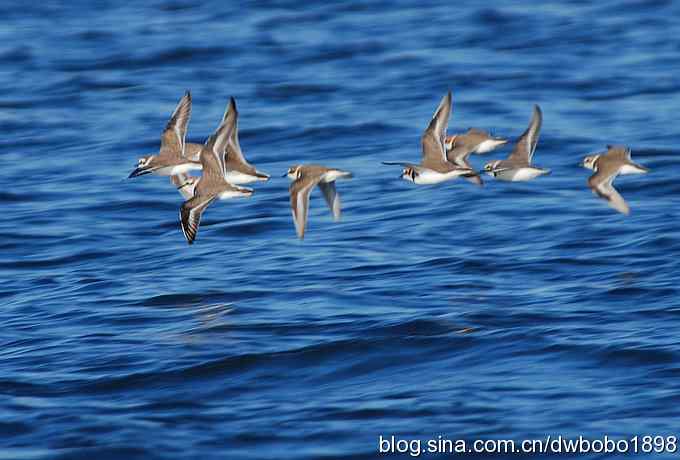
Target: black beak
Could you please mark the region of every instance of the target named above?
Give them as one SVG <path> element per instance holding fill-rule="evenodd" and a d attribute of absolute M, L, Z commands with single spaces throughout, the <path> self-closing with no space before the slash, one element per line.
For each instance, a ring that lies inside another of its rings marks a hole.
<path fill-rule="evenodd" d="M 128 179 L 144 175 L 149 174 L 153 171 L 149 170 L 151 169 L 138 167 L 136 169 L 132 171 L 128 177 Z"/>
<path fill-rule="evenodd" d="M 288 172 L 284 173 L 281 177 L 285 178 L 286 176 L 287 178 L 288 173 L 286 173 Z"/>

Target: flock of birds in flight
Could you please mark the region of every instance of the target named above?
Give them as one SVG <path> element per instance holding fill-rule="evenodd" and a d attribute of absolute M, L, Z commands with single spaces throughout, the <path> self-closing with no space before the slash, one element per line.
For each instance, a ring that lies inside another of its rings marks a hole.
<path fill-rule="evenodd" d="M 203 211 L 215 200 L 252 196 L 254 190 L 240 185 L 261 181 L 267 181 L 270 177 L 247 162 L 241 149 L 238 137 L 238 113 L 233 96 L 219 126 L 204 144 L 187 143 L 185 139 L 191 112 L 191 94 L 187 91 L 175 109 L 161 136 L 161 146 L 158 154 L 141 157 L 129 178 L 151 174 L 171 176 L 171 181 L 186 200 L 179 209 L 181 228 L 188 243 L 192 244 L 196 237 Z M 473 128 L 462 134 L 447 135 L 447 128 L 452 107 L 452 97 L 450 91 L 442 99 L 421 138 L 422 156 L 419 164 L 404 162 L 384 162 L 384 164 L 404 166 L 400 178 L 418 184 L 434 184 L 461 177 L 477 185 L 483 184 L 479 173 L 468 162 L 468 155 L 488 153 L 507 143 L 507 139 L 492 136 L 484 130 Z M 342 207 L 334 181 L 353 177 L 350 172 L 313 164 L 291 166 L 283 176 L 293 180 L 289 188 L 292 213 L 297 234 L 301 240 L 305 232 L 311 190 L 318 185 L 335 219 L 339 219 Z M 607 151 L 585 157 L 580 165 L 595 172 L 587 181 L 594 194 L 606 200 L 611 207 L 626 215 L 630 212 L 629 206 L 611 184 L 618 175 L 647 173 L 648 169 L 632 161 L 630 149 L 623 146 L 608 146 Z M 537 167 L 532 162 L 542 123 L 542 111 L 535 105 L 529 126 L 520 137 L 507 159 L 488 162 L 483 169 L 490 176 L 503 181 L 527 181 L 542 175 L 549 174 L 550 170 Z M 192 170 L 202 170 L 202 176 L 192 176 L 187 173 Z"/>

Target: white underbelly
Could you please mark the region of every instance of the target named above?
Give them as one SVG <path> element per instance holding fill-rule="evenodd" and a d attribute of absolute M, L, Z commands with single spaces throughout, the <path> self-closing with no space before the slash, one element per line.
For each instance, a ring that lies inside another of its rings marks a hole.
<path fill-rule="evenodd" d="M 619 174 L 623 175 L 634 174 L 642 174 L 647 172 L 635 166 L 626 164 L 621 167 L 619 171 Z"/>
<path fill-rule="evenodd" d="M 524 167 L 497 172 L 494 176 L 496 179 L 508 181 L 527 181 L 549 172 L 549 170 L 545 170 L 537 168 Z"/>
<path fill-rule="evenodd" d="M 475 151 L 478 154 L 482 154 L 490 152 L 494 150 L 500 143 L 497 141 L 491 140 L 489 139 L 484 141 L 479 144 Z"/>
<path fill-rule="evenodd" d="M 221 200 L 225 200 L 249 196 L 252 194 L 250 190 L 242 190 L 244 191 L 236 190 L 229 190 L 223 192 L 219 194 L 219 199 Z"/>
<path fill-rule="evenodd" d="M 225 177 L 228 182 L 232 184 L 245 184 L 254 182 L 260 179 L 256 176 L 255 176 L 234 170 L 231 170 L 227 172 Z"/>
<path fill-rule="evenodd" d="M 414 181 L 416 184 L 423 185 L 435 184 L 454 179 L 460 176 L 464 172 L 457 171 L 453 171 L 446 173 L 440 173 L 436 171 L 430 170 L 420 170 Z"/>

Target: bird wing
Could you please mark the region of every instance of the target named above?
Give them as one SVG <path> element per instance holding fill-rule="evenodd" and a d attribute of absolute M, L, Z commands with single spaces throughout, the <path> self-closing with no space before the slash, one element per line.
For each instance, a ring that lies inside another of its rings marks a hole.
<path fill-rule="evenodd" d="M 219 177 L 226 178 L 226 165 L 225 150 L 235 126 L 235 118 L 225 116 L 216 130 L 208 139 L 204 146 L 200 156 L 204 176 Z"/>
<path fill-rule="evenodd" d="M 292 214 L 297 233 L 300 239 L 303 239 L 307 222 L 309 205 L 309 198 L 312 188 L 319 183 L 321 176 L 303 176 L 301 178 L 291 183 L 289 188 Z"/>
<path fill-rule="evenodd" d="M 203 212 L 217 197 L 215 194 L 210 196 L 196 196 L 184 202 L 180 209 L 180 218 L 182 231 L 188 243 L 192 244 L 196 237 L 199 228 L 201 217 Z"/>
<path fill-rule="evenodd" d="M 525 132 L 521 135 L 508 159 L 516 163 L 531 164 L 539 137 L 542 124 L 542 111 L 538 105 L 534 105 L 532 118 Z"/>
<path fill-rule="evenodd" d="M 421 137 L 422 155 L 422 165 L 426 164 L 439 163 L 447 161 L 445 145 L 446 132 L 451 112 L 452 104 L 452 98 L 450 90 L 442 99 L 427 128 Z"/>
<path fill-rule="evenodd" d="M 621 213 L 628 215 L 630 212 L 629 206 L 623 198 L 613 186 L 612 184 L 618 173 L 618 171 L 613 171 L 608 168 L 600 169 L 588 179 L 588 184 L 592 191 L 598 196 L 608 201 L 609 206 Z"/>
<path fill-rule="evenodd" d="M 191 95 L 188 90 L 178 103 L 161 136 L 161 147 L 159 156 L 181 158 L 184 156 L 185 142 L 187 128 L 191 114 Z"/>
<path fill-rule="evenodd" d="M 230 162 L 238 162 L 250 166 L 246 160 L 241 149 L 238 136 L 238 112 L 235 100 L 232 96 L 231 98 L 223 118 L 226 122 L 233 123 L 234 127 L 226 148 L 226 153 Z"/>
<path fill-rule="evenodd" d="M 327 204 L 329 208 L 332 212 L 333 216 L 336 221 L 340 219 L 341 211 L 341 202 L 338 193 L 336 189 L 335 182 L 320 182 L 319 187 L 321 190 Z"/>

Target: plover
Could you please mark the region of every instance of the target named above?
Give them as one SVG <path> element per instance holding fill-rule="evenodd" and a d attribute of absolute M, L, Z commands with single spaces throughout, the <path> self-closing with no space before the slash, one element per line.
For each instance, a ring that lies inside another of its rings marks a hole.
<path fill-rule="evenodd" d="M 637 174 L 643 174 L 649 172 L 649 169 L 632 161 L 631 156 L 631 150 L 624 146 L 613 146 L 609 145 L 604 153 L 586 156 L 581 164 L 582 166 L 595 172 L 588 180 L 588 185 L 596 195 L 606 200 L 610 207 L 627 216 L 630 212 L 630 208 L 626 202 L 613 186 L 612 184 L 618 175 Z"/>
<path fill-rule="evenodd" d="M 229 199 L 239 197 L 246 197 L 253 194 L 253 189 L 232 185 L 226 179 L 226 172 L 225 150 L 233 131 L 235 119 L 225 117 L 213 135 L 209 137 L 200 154 L 200 159 L 203 169 L 202 175 L 195 184 L 193 196 L 183 203 L 180 209 L 180 216 L 181 228 L 188 243 L 192 244 L 196 237 L 203 211 L 216 199 Z"/>
<path fill-rule="evenodd" d="M 191 114 L 191 95 L 188 90 L 181 99 L 175 109 L 162 134 L 160 152 L 156 155 L 151 155 L 140 158 L 137 166 L 128 177 L 131 178 L 147 174 L 166 175 L 175 175 L 193 170 L 201 169 L 201 162 L 189 159 L 185 155 L 185 140 L 187 127 Z"/>
<path fill-rule="evenodd" d="M 483 171 L 499 180 L 512 181 L 527 181 L 533 179 L 538 176 L 550 173 L 550 170 L 536 167 L 531 164 L 538 140 L 542 123 L 542 113 L 538 105 L 534 105 L 533 115 L 528 127 L 524 133 L 520 136 L 514 149 L 510 155 L 506 160 L 497 160 L 486 164 Z"/>
<path fill-rule="evenodd" d="M 241 149 L 238 137 L 238 113 L 235 100 L 232 96 L 225 112 L 223 119 L 230 117 L 235 117 L 234 129 L 229 141 L 225 154 L 227 161 L 227 173 L 226 178 L 229 183 L 236 185 L 245 184 L 257 181 L 267 181 L 270 176 L 257 170 L 245 160 L 244 156 Z M 190 176 L 186 174 L 180 174 L 175 176 L 171 176 L 171 181 L 177 188 L 185 199 L 193 197 L 193 188 L 199 177 Z M 185 156 L 191 160 L 199 162 L 203 144 L 185 142 Z"/>
<path fill-rule="evenodd" d="M 488 132 L 475 128 L 470 128 L 466 133 L 447 136 L 445 141 L 447 160 L 463 168 L 473 169 L 468 160 L 469 154 L 474 153 L 481 154 L 489 152 L 508 142 L 506 139 L 491 136 Z M 462 176 L 467 180 L 477 185 L 483 185 L 483 181 L 477 172 Z"/>
<path fill-rule="evenodd" d="M 399 178 L 419 184 L 433 184 L 456 178 L 460 176 L 474 174 L 471 168 L 459 166 L 447 160 L 445 142 L 448 123 L 451 111 L 452 101 L 450 90 L 442 99 L 430 123 L 421 137 L 422 155 L 421 163 L 418 165 L 406 162 L 383 162 L 383 164 L 406 166 Z"/>
<path fill-rule="evenodd" d="M 317 184 L 321 190 L 328 205 L 331 210 L 336 221 L 340 218 L 341 210 L 340 198 L 335 186 L 335 180 L 340 179 L 349 179 L 353 175 L 349 172 L 317 165 L 296 165 L 289 168 L 287 172 L 283 177 L 287 177 L 293 180 L 289 187 L 291 208 L 296 231 L 299 238 L 303 240 L 308 216 L 310 192 Z"/>

